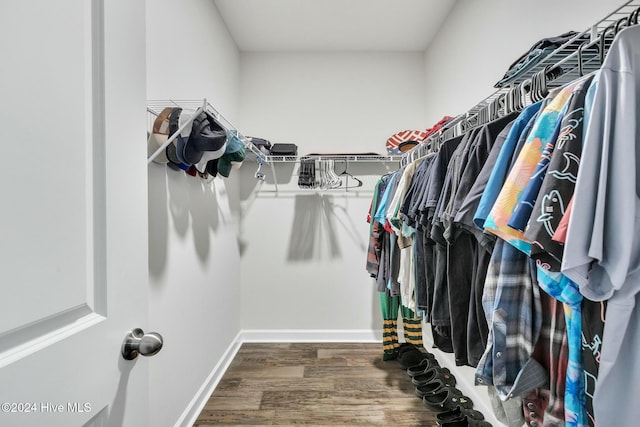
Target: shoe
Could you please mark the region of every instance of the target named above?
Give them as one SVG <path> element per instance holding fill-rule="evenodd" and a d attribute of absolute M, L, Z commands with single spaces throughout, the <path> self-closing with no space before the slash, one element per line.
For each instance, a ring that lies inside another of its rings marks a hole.
<path fill-rule="evenodd" d="M 455 393 L 462 395 L 462 392 L 451 385 L 442 383 L 439 379 L 435 381 L 418 386 L 415 387 L 415 392 L 418 397 L 422 398 L 426 395 L 439 393 L 443 388 L 447 387 L 451 389 Z"/>
<path fill-rule="evenodd" d="M 457 407 L 455 409 L 437 414 L 436 417 L 436 421 L 439 426 L 450 425 L 446 423 L 451 423 L 457 421 L 465 421 L 471 425 L 475 425 L 480 422 L 484 420 L 484 416 L 481 412 L 474 410 Z"/>
<path fill-rule="evenodd" d="M 411 382 L 416 386 L 418 386 L 438 380 L 444 383 L 454 386 L 456 385 L 456 381 L 455 377 L 451 374 L 448 368 L 436 367 L 432 367 L 423 373 L 412 377 Z"/>
<path fill-rule="evenodd" d="M 433 394 L 428 394 L 423 397 L 423 402 L 426 407 L 436 412 L 443 412 L 453 410 L 457 408 L 472 409 L 473 407 L 473 403 L 470 398 L 456 393 L 449 387 L 445 387 L 438 392 Z"/>
<path fill-rule="evenodd" d="M 398 347 L 396 349 L 399 355 L 401 355 L 405 352 L 407 351 L 411 351 L 417 348 L 414 344 L 406 343 L 400 343 Z"/>
<path fill-rule="evenodd" d="M 407 369 L 407 374 L 413 377 L 425 373 L 429 369 L 433 367 L 440 367 L 439 363 L 432 354 L 428 353 L 430 355 L 423 358 L 417 365 L 411 366 Z"/>
<path fill-rule="evenodd" d="M 407 347 L 399 350 L 398 358 L 399 364 L 401 369 L 406 370 L 410 367 L 418 365 L 420 362 L 426 358 L 433 357 L 431 354 L 421 350 L 415 346 Z"/>
<path fill-rule="evenodd" d="M 467 419 L 460 419 L 462 420 L 458 420 L 444 423 L 445 424 L 437 424 L 441 427 L 468 427 L 471 425 L 465 420 Z"/>
<path fill-rule="evenodd" d="M 489 423 L 485 421 L 471 422 L 465 419 L 461 420 L 449 422 L 448 422 L 441 424 L 437 424 L 441 427 L 491 427 L 493 426 Z"/>

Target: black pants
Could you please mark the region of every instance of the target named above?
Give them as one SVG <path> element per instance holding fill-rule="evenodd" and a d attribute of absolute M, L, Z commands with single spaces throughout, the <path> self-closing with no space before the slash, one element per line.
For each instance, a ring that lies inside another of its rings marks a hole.
<path fill-rule="evenodd" d="M 429 266 L 433 257 L 432 246 L 426 245 L 422 230 L 416 230 L 413 246 L 413 250 L 415 270 L 415 289 L 414 289 L 417 308 L 424 312 L 424 319 L 430 319 L 431 313 L 430 309 L 431 305 L 429 301 L 433 299 L 432 291 L 430 299 L 428 294 L 429 282 L 431 282 L 430 288 L 433 288 L 433 282 L 434 272 Z"/>
<path fill-rule="evenodd" d="M 454 242 L 447 247 L 447 286 L 451 319 L 451 335 L 456 364 L 460 366 L 464 365 L 477 366 L 486 346 L 488 329 L 482 305 L 482 292 L 490 258 L 490 254 L 484 248 L 480 247 L 474 235 L 462 230 Z"/>
<path fill-rule="evenodd" d="M 474 276 L 469 303 L 469 312 L 467 338 L 468 360 L 469 364 L 474 367 L 478 365 L 487 345 L 488 327 L 482 301 L 483 290 L 488 268 L 492 253 L 482 246 L 478 244 L 476 253 L 477 257 L 477 265 Z"/>
<path fill-rule="evenodd" d="M 438 348 L 445 352 L 453 352 L 453 348 L 451 340 L 451 317 L 449 307 L 449 295 L 447 289 L 447 246 L 437 243 L 432 246 L 434 255 L 431 261 L 431 265 L 434 275 L 430 323 L 431 321 L 434 345 Z"/>

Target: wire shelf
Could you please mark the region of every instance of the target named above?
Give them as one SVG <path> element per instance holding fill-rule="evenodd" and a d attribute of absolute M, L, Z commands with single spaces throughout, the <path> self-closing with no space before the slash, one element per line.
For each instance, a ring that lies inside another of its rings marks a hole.
<path fill-rule="evenodd" d="M 369 155 L 369 154 L 362 155 L 354 154 L 332 154 L 328 155 L 309 155 L 287 156 L 283 156 L 263 155 L 265 163 L 275 162 L 276 163 L 296 163 L 305 160 L 311 160 L 326 161 L 331 160 L 338 161 L 361 162 L 399 162 L 402 158 L 402 156 Z"/>

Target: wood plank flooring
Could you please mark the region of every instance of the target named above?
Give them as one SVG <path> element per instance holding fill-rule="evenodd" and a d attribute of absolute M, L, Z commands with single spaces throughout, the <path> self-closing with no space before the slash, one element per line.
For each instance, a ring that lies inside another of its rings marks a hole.
<path fill-rule="evenodd" d="M 435 417 L 414 394 L 414 388 L 407 374 L 399 368 L 397 361 L 381 361 L 382 349 L 381 344 L 322 343 L 312 344 L 295 343 L 289 344 L 249 343 L 242 346 L 194 425 L 200 427 L 219 425 L 254 425 L 377 426 L 414 426 L 437 427 Z"/>

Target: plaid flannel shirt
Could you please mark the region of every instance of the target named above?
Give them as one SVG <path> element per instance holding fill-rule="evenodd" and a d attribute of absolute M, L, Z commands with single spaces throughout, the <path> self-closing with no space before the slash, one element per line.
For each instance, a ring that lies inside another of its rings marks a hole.
<path fill-rule="evenodd" d="M 501 395 L 509 395 L 523 366 L 530 358 L 541 327 L 541 310 L 539 289 L 536 282 L 529 258 L 525 254 L 498 238 L 488 269 L 483 296 L 483 305 L 489 327 L 489 333 L 487 347 L 476 369 L 476 385 L 494 385 Z"/>

